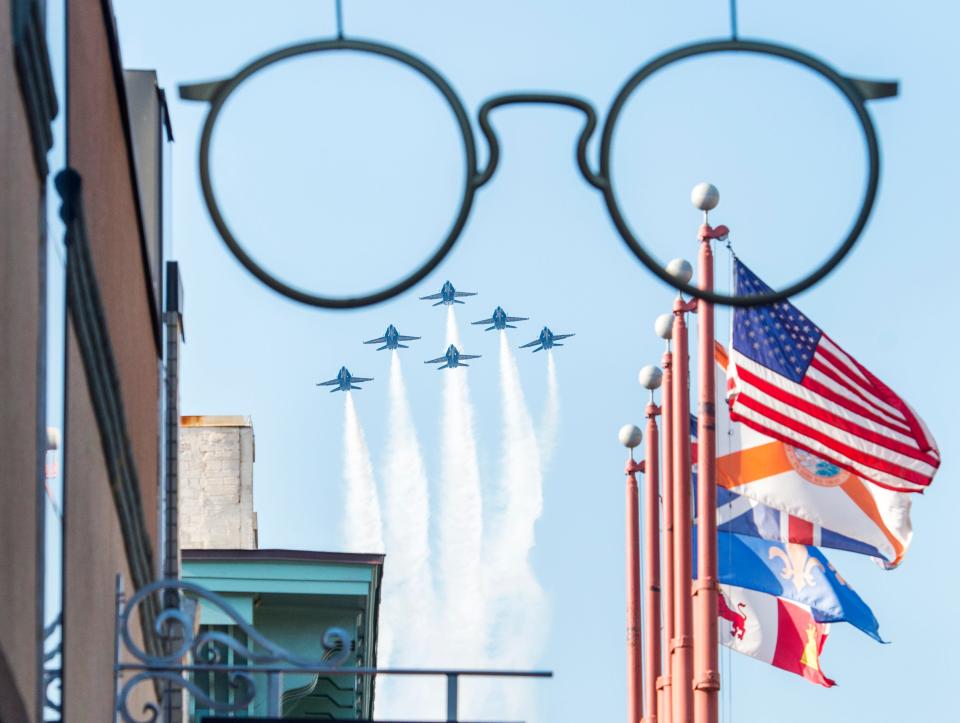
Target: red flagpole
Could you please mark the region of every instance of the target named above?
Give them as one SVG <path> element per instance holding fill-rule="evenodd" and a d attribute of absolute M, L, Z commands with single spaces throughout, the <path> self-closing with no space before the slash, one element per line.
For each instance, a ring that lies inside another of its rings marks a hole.
<path fill-rule="evenodd" d="M 674 660 L 671 674 L 674 705 L 673 723 L 693 723 L 692 611 L 692 537 L 690 484 L 691 480 L 688 332 L 684 314 L 695 309 L 695 305 L 678 298 L 674 303 L 672 404 L 673 420 L 673 447 L 674 587 L 674 617 L 675 635 L 671 642 Z M 683 262 L 686 281 L 690 278 L 689 264 Z"/>
<path fill-rule="evenodd" d="M 714 347 L 715 337 L 713 304 L 700 299 L 698 303 L 698 345 L 699 401 L 697 435 L 698 446 L 697 525 L 697 579 L 694 589 L 695 610 L 694 659 L 696 671 L 694 690 L 694 719 L 696 723 L 716 723 L 719 719 L 719 689 L 717 569 L 716 478 L 716 401 Z M 698 285 L 699 289 L 713 291 L 714 282 L 712 240 L 726 234 L 725 226 L 714 230 L 706 222 L 707 212 L 716 206 L 719 196 L 715 188 L 708 184 L 700 184 L 692 194 L 693 202 L 704 212 L 705 222 L 698 233 L 700 239 Z"/>
<path fill-rule="evenodd" d="M 621 442 L 631 450 L 625 467 L 626 479 L 626 624 L 627 712 L 627 723 L 641 723 L 643 715 L 643 706 L 641 640 L 641 605 L 639 543 L 638 486 L 635 472 L 643 470 L 643 465 L 634 461 L 632 449 L 640 443 L 643 433 L 634 425 L 626 425 L 620 432 Z"/>
<path fill-rule="evenodd" d="M 674 596 L 673 481 L 673 464 L 672 363 L 672 355 L 669 346 L 673 322 L 671 313 L 657 319 L 656 328 L 658 335 L 665 339 L 668 345 L 662 359 L 663 375 L 661 390 L 661 409 L 663 437 L 662 475 L 663 535 L 662 596 L 664 655 L 660 684 L 661 690 L 660 723 L 673 723 L 673 705 L 671 679 L 673 656 L 671 642 L 674 636 Z"/>
<path fill-rule="evenodd" d="M 661 667 L 661 632 L 660 628 L 661 608 L 660 580 L 659 469 L 659 436 L 656 418 L 660 410 L 651 399 L 646 408 L 647 425 L 645 458 L 644 463 L 646 478 L 644 501 L 645 547 L 644 555 L 646 591 L 644 614 L 644 664 L 647 674 L 644 684 L 647 715 L 645 723 L 658 723 L 657 674 Z M 660 378 L 649 381 L 654 387 L 659 386 Z M 659 377 L 659 369 L 654 376 Z"/>

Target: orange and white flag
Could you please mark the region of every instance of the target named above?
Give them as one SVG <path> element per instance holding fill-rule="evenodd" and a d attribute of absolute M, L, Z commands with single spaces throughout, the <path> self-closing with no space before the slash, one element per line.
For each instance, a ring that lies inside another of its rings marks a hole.
<path fill-rule="evenodd" d="M 875 485 L 808 452 L 767 436 L 743 424 L 731 422 L 727 404 L 720 403 L 717 410 L 717 482 L 727 492 L 718 498 L 718 523 L 723 527 L 756 525 L 758 536 L 820 547 L 846 550 L 879 558 L 886 567 L 894 567 L 902 560 L 911 540 L 910 497 Z M 715 346 L 718 376 L 728 368 L 728 359 L 725 348 L 718 342 Z M 721 377 L 716 388 L 730 390 L 732 380 L 722 383 Z M 729 529 L 743 533 L 748 530 Z"/>

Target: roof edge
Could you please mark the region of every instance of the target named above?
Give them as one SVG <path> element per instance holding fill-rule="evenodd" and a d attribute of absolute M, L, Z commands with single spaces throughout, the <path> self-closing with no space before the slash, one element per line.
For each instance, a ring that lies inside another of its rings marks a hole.
<path fill-rule="evenodd" d="M 247 415 L 182 415 L 180 418 L 180 427 L 253 427 L 252 418 Z"/>
<path fill-rule="evenodd" d="M 201 561 L 205 560 L 268 561 L 325 562 L 344 564 L 366 564 L 376 566 L 383 566 L 385 554 L 276 549 L 185 549 L 181 551 L 182 560 Z"/>

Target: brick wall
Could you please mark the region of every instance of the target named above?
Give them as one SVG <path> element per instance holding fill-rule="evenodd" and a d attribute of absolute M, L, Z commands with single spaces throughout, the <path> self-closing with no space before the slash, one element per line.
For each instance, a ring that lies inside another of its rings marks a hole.
<path fill-rule="evenodd" d="M 254 433 L 248 419 L 241 417 L 183 417 L 180 433 L 179 537 L 181 549 L 253 549 L 257 548 L 256 517 L 253 506 Z"/>

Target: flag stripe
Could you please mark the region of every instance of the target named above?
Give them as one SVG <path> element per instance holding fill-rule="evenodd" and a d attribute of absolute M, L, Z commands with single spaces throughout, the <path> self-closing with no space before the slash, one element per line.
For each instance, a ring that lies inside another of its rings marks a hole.
<path fill-rule="evenodd" d="M 717 477 L 720 484 L 729 489 L 784 472 L 789 472 L 793 469 L 784 453 L 782 445 L 778 442 L 770 442 L 759 446 L 743 449 L 717 458 Z"/>
<path fill-rule="evenodd" d="M 788 538 L 787 542 L 809 545 L 815 544 L 813 539 L 814 533 L 814 524 L 800 519 L 792 515 L 783 515 L 787 518 Z"/>
<path fill-rule="evenodd" d="M 845 378 L 825 354 L 821 356 L 818 352 L 811 362 L 811 367 L 819 371 L 837 384 L 850 392 L 879 413 L 885 416 L 892 422 L 906 423 L 902 415 L 896 415 L 886 409 L 884 405 L 877 404 L 877 401 L 864 392 L 862 387 L 859 387 L 850 381 L 849 377 Z"/>
<path fill-rule="evenodd" d="M 791 416 L 776 409 L 777 404 L 767 405 L 752 395 L 742 400 L 743 404 L 758 413 L 766 415 L 772 420 L 789 429 L 816 440 L 835 453 L 840 453 L 852 462 L 869 468 L 873 471 L 878 471 L 897 476 L 917 484 L 924 484 L 928 477 L 916 470 L 903 466 L 884 458 L 866 453 L 857 447 L 841 441 L 838 437 L 849 440 L 850 436 L 843 433 L 828 434 L 818 429 L 811 427 Z"/>
<path fill-rule="evenodd" d="M 807 402 L 816 401 L 814 393 L 803 386 L 788 380 L 781 380 L 770 370 L 738 355 L 734 363 L 734 370 L 739 382 L 739 393 L 733 404 L 734 409 L 748 398 L 754 398 L 766 406 L 780 411 L 806 426 L 829 435 L 838 437 L 847 444 L 856 448 L 857 453 L 866 457 L 875 457 L 908 469 L 920 471 L 920 467 L 929 467 L 932 475 L 940 461 L 911 447 L 912 453 L 920 455 L 920 459 L 894 449 L 887 443 L 878 444 L 840 426 L 815 417 L 804 409 L 799 408 L 792 398 L 798 398 Z M 754 382 L 759 379 L 770 384 L 780 393 L 791 395 L 782 399 L 775 398 Z"/>
<path fill-rule="evenodd" d="M 889 474 L 912 473 L 926 480 L 931 466 L 923 461 L 890 454 L 873 443 L 867 442 L 839 428 L 820 423 L 794 411 L 794 408 L 775 399 L 757 389 L 753 389 L 751 395 L 743 398 L 740 403 L 751 408 L 756 413 L 770 412 L 779 416 L 771 421 L 777 421 L 789 430 L 820 440 L 832 454 L 843 453 L 851 462 L 864 465 L 871 471 L 882 471 Z"/>
<path fill-rule="evenodd" d="M 798 395 L 792 393 L 781 386 L 773 385 L 746 369 L 738 365 L 738 376 L 764 394 L 780 402 L 788 409 L 793 408 L 799 410 L 802 414 L 796 416 L 802 420 L 804 414 L 861 439 L 878 447 L 874 452 L 874 456 L 883 456 L 883 449 L 926 463 L 935 471 L 937 460 L 932 460 L 925 454 L 903 442 L 902 436 L 898 439 L 882 435 L 858 423 L 852 419 L 846 419 Z"/>
<path fill-rule="evenodd" d="M 741 370 L 745 370 L 771 384 L 794 395 L 812 402 L 838 416 L 843 416 L 868 428 L 874 428 L 877 433 L 885 433 L 890 428 L 885 426 L 879 427 L 874 423 L 862 417 L 858 420 L 853 417 L 854 413 L 840 408 L 821 397 L 807 384 L 808 379 L 798 382 L 783 377 L 776 372 L 736 351 L 733 360 L 733 374 L 739 379 Z M 900 440 L 906 440 L 915 450 L 920 450 L 920 445 L 915 438 L 898 434 Z"/>
<path fill-rule="evenodd" d="M 890 562 L 895 566 L 901 561 L 906 549 L 904 545 L 900 540 L 887 526 L 878 508 L 876 500 L 868 491 L 864 482 L 858 478 L 849 478 L 840 486 L 842 490 L 875 525 L 877 529 L 881 532 L 893 548 L 895 556 Z"/>
<path fill-rule="evenodd" d="M 871 398 L 888 408 L 894 410 L 894 414 L 908 425 L 918 447 L 923 451 L 933 451 L 939 461 L 939 454 L 926 429 L 919 421 L 910 406 L 900 398 L 881 381 L 868 370 L 834 344 L 825 334 L 818 349 L 818 354 L 822 354 L 825 358 L 833 352 L 837 364 L 841 364 L 841 356 L 847 363 L 846 369 L 855 368 L 859 373 L 859 377 L 854 378 L 866 379 L 868 386 L 861 386 L 863 390 L 868 390 Z"/>
<path fill-rule="evenodd" d="M 808 612 L 801 607 L 792 605 L 784 600 L 778 598 L 778 636 L 777 645 L 772 665 L 798 674 L 809 681 L 829 688 L 835 685 L 835 681 L 828 678 L 821 671 L 819 661 L 829 626 L 811 621 Z"/>
<path fill-rule="evenodd" d="M 908 403 L 900 397 L 864 366 L 841 350 L 830 338 L 824 335 L 820 347 L 829 347 L 839 353 L 871 383 L 873 392 L 878 395 L 887 403 L 899 411 L 917 439 L 922 441 L 921 448 L 925 451 L 932 451 L 939 461 L 939 452 L 933 439 L 926 427 Z"/>
<path fill-rule="evenodd" d="M 909 434 L 911 430 L 906 425 L 894 422 L 860 405 L 857 400 L 851 399 L 851 394 L 848 390 L 827 375 L 812 367 L 802 385 L 827 399 L 858 415 L 902 434 Z"/>
<path fill-rule="evenodd" d="M 811 387 L 809 378 L 800 385 L 804 392 L 797 393 L 786 387 L 774 386 L 773 389 L 781 389 L 785 398 L 781 401 L 794 405 L 801 411 L 824 422 L 886 448 L 893 452 L 925 461 L 935 468 L 937 461 L 919 449 L 915 439 L 885 425 L 878 429 L 874 421 L 842 406 L 836 407 L 825 403 L 816 390 Z M 770 387 L 770 383 L 763 380 L 762 385 Z"/>
<path fill-rule="evenodd" d="M 765 409 L 756 410 L 747 405 L 748 398 L 742 397 L 740 408 L 731 410 L 731 419 L 736 422 L 741 422 L 763 434 L 826 459 L 837 466 L 860 477 L 868 478 L 876 484 L 896 492 L 921 492 L 930 482 L 928 478 L 911 471 L 904 470 L 901 474 L 875 468 L 856 461 L 847 455 L 849 448 L 844 445 L 838 445 L 843 448 L 839 450 L 829 443 L 829 438 L 812 430 L 798 431 L 804 426 L 793 422 L 793 426 L 785 424 L 767 415 Z"/>
<path fill-rule="evenodd" d="M 868 392 L 875 397 L 877 403 L 888 408 L 891 413 L 898 416 L 902 415 L 902 410 L 888 398 L 884 398 L 883 393 L 878 394 L 879 391 L 869 378 L 864 375 L 850 357 L 828 339 L 822 337 L 816 351 L 840 372 L 844 374 L 850 381 Z"/>
<path fill-rule="evenodd" d="M 881 404 L 889 408 L 893 414 L 904 419 L 909 422 L 912 415 L 908 405 L 886 385 L 861 364 L 844 351 L 824 333 L 818 347 L 818 352 L 835 360 L 834 364 L 848 375 L 852 380 L 857 381 L 862 388 L 866 390 Z"/>

